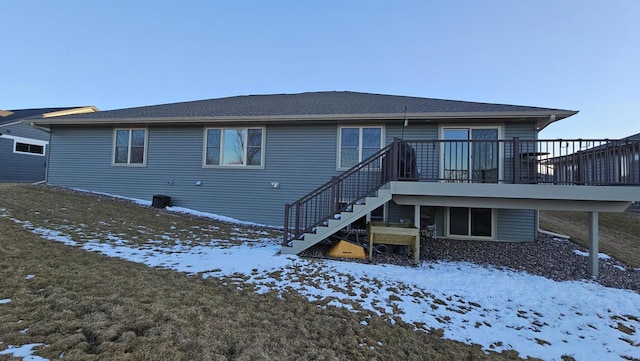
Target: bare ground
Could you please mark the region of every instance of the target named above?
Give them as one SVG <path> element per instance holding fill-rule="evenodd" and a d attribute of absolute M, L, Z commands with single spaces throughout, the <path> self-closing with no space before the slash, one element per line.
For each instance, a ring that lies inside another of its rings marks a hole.
<path fill-rule="evenodd" d="M 627 211 L 623 213 L 599 213 L 599 251 L 610 255 L 634 268 L 640 268 L 640 212 L 632 211 Z M 582 212 L 540 211 L 540 227 L 544 229 L 570 236 L 572 241 L 588 248 L 588 213 Z"/>
<path fill-rule="evenodd" d="M 53 360 L 62 357 L 66 360 L 270 360 L 513 360 L 518 358 L 515 351 L 485 354 L 478 346 L 441 339 L 441 331 L 434 329 L 429 332 L 416 331 L 414 326 L 398 321 L 394 324 L 364 309 L 357 313 L 330 306 L 320 307 L 292 292 L 280 297 L 276 293 L 257 294 L 239 278 L 201 278 L 112 258 L 42 239 L 6 217 L 0 217 L 0 299 L 10 298 L 11 302 L 0 305 L 0 351 L 12 344 L 42 343 L 47 346 L 36 348 L 37 354 Z M 144 231 L 153 234 L 173 233 L 179 230 L 231 238 L 237 233 L 263 237 L 274 230 L 241 229 L 236 225 L 178 216 L 101 196 L 90 196 L 41 187 L 0 184 L 0 209 L 18 219 L 27 220 L 35 227 L 66 226 L 76 242 L 81 243 L 92 229 L 117 233 L 134 241 L 140 236 L 140 225 L 145 225 Z M 83 233 L 71 232 L 79 224 L 83 225 Z M 9 356 L 0 355 L 0 360 L 10 360 Z M 360 323 L 367 319 L 367 326 Z"/>

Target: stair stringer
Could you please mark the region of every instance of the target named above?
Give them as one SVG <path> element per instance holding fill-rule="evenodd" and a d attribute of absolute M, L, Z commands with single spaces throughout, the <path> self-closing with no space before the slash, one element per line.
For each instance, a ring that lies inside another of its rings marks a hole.
<path fill-rule="evenodd" d="M 288 246 L 284 246 L 280 249 L 282 254 L 297 254 L 313 246 L 364 216 L 368 213 L 383 205 L 392 199 L 392 195 L 390 189 L 379 189 L 376 196 L 366 197 L 363 204 L 354 204 L 351 211 L 343 211 L 337 219 L 328 219 L 324 225 L 316 226 L 316 233 L 305 233 L 301 239 L 291 241 Z"/>

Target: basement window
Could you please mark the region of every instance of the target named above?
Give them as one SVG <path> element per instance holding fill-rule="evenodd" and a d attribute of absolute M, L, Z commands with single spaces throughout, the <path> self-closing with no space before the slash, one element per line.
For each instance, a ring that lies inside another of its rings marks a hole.
<path fill-rule="evenodd" d="M 449 228 L 448 230 L 449 236 L 455 237 L 460 236 L 478 238 L 493 238 L 493 229 L 494 219 L 492 209 L 488 208 L 477 208 L 455 207 L 451 207 L 448 212 L 449 224 Z"/>

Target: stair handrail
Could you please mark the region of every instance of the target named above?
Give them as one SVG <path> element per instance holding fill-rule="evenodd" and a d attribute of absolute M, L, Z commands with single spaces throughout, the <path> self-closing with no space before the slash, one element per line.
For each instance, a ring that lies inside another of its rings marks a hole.
<path fill-rule="evenodd" d="M 285 210 L 283 246 L 288 246 L 290 242 L 301 237 L 305 233 L 313 231 L 313 229 L 327 221 L 334 216 L 344 211 L 355 204 L 359 200 L 371 194 L 379 189 L 390 180 L 397 178 L 397 172 L 394 161 L 398 157 L 392 155 L 397 152 L 399 140 L 396 139 L 391 143 L 365 159 L 324 184 L 293 202 L 285 204 Z M 354 192 L 341 192 L 341 188 L 352 176 L 370 169 L 377 162 L 378 166 L 373 168 L 377 170 L 377 181 L 370 182 L 363 188 L 356 186 Z M 305 205 L 310 204 L 327 193 L 330 193 L 328 204 L 322 204 L 316 207 L 322 209 L 310 210 L 317 215 L 306 225 L 301 224 L 301 213 Z M 387 160 L 389 164 L 384 164 Z"/>

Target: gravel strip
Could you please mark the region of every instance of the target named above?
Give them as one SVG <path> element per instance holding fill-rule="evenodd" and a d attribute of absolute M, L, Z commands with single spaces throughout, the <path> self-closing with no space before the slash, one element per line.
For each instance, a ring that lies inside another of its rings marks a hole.
<path fill-rule="evenodd" d="M 574 252 L 588 253 L 588 249 L 565 239 L 556 238 L 545 234 L 541 234 L 536 242 L 510 242 L 455 240 L 451 239 L 430 239 L 421 241 L 421 261 L 425 262 L 450 261 L 466 261 L 480 265 L 526 272 L 558 281 L 577 280 L 591 280 L 588 270 L 588 257 Z M 599 259 L 599 276 L 595 281 L 604 286 L 640 292 L 640 269 L 635 269 L 613 259 Z M 342 259 L 355 262 L 379 264 L 383 263 L 412 266 L 412 258 L 403 255 L 391 253 L 374 253 L 373 260 Z M 322 243 L 311 248 L 300 255 L 310 257 L 328 258 L 329 243 Z"/>

